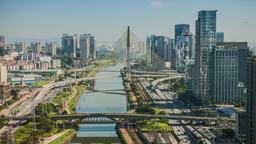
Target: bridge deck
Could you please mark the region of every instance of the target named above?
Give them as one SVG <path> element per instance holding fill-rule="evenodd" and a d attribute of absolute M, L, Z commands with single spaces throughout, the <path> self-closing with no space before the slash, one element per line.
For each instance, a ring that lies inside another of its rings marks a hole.
<path fill-rule="evenodd" d="M 168 119 L 183 120 L 187 120 L 210 121 L 235 121 L 234 119 L 221 117 L 205 117 L 189 116 L 163 115 L 140 114 L 122 113 L 80 113 L 76 114 L 66 115 L 62 115 L 52 116 L 51 119 L 54 120 L 79 120 L 88 118 L 92 118 L 103 117 L 113 119 L 135 120 L 156 119 Z M 12 119 L 15 120 L 32 120 L 33 118 L 33 116 L 13 116 Z M 12 118 L 10 117 L 4 117 L 4 119 L 9 120 Z"/>

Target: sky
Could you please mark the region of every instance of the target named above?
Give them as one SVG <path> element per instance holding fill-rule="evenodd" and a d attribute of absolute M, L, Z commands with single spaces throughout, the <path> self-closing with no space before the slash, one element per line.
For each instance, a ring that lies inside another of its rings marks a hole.
<path fill-rule="evenodd" d="M 148 35 L 154 34 L 167 36 L 173 38 L 174 36 L 174 24 L 185 23 L 190 24 L 191 32 L 194 33 L 195 29 L 195 21 L 200 10 L 218 10 L 217 15 L 217 31 L 225 32 L 225 41 L 241 41 L 256 42 L 256 0 L 0 0 L 0 34 L 6 37 L 7 43 L 11 43 L 17 41 L 51 41 L 60 40 L 63 33 L 71 34 L 78 33 L 76 34 L 89 33 L 93 34 L 98 42 L 116 41 L 125 31 L 129 24 L 132 31 L 144 41 Z"/>

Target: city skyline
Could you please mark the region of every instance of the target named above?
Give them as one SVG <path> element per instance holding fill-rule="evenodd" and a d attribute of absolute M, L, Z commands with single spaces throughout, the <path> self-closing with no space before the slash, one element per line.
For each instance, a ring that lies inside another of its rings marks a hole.
<path fill-rule="evenodd" d="M 147 143 L 178 144 L 256 144 L 256 41 L 254 37 L 256 18 L 255 0 L 207 0 L 93 0 L 0 0 L 0 69 L 0 144 L 13 143 L 17 144 L 32 143 L 54 143 L 58 144 L 67 143 L 115 143 L 142 144 Z"/>
<path fill-rule="evenodd" d="M 123 32 L 123 29 L 128 25 L 130 25 L 133 31 L 136 32 L 141 39 L 145 40 L 146 36 L 153 34 L 166 36 L 174 38 L 174 24 L 190 24 L 191 32 L 195 35 L 195 20 L 197 16 L 197 12 L 205 9 L 218 10 L 217 27 L 217 31 L 225 32 L 225 41 L 242 41 L 255 42 L 254 37 L 254 31 L 251 29 L 256 23 L 252 16 L 256 14 L 256 11 L 253 7 L 256 3 L 255 1 L 251 0 L 245 2 L 240 0 L 232 0 L 223 1 L 219 0 L 206 2 L 202 0 L 196 2 L 182 0 L 182 1 L 172 0 L 174 1 L 160 0 L 129 1 L 121 0 L 123 1 L 111 0 L 107 1 L 91 0 L 83 1 L 79 0 L 71 1 L 67 0 L 39 1 L 26 0 L 22 1 L 12 0 L 2 0 L 0 7 L 0 17 L 3 21 L 0 25 L 0 34 L 5 36 L 7 43 L 12 43 L 16 41 L 24 41 L 28 42 L 35 41 L 61 41 L 61 35 L 64 33 L 72 34 L 91 33 L 96 37 L 98 41 L 116 41 Z M 193 4 L 193 8 L 189 6 Z"/>

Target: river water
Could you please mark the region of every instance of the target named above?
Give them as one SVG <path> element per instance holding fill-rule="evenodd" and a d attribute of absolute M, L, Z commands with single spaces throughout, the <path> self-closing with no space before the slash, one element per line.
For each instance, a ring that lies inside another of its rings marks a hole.
<path fill-rule="evenodd" d="M 125 93 L 124 91 L 120 91 L 120 89 L 123 89 L 122 80 L 120 76 L 120 72 L 98 72 L 95 77 L 113 77 L 108 79 L 96 79 L 94 85 L 95 90 L 110 90 L 109 93 L 100 92 L 96 92 L 90 93 L 86 91 L 82 94 L 78 103 L 76 107 L 76 113 L 83 112 L 126 112 L 127 105 Z M 79 126 L 79 130 L 75 138 L 70 142 L 73 144 L 79 143 L 83 144 L 92 143 L 120 143 L 116 133 L 115 128 L 115 124 L 82 124 Z M 117 65 L 108 67 L 103 70 L 119 70 L 124 67 L 122 63 Z M 114 94 L 111 92 L 121 93 L 123 94 Z"/>

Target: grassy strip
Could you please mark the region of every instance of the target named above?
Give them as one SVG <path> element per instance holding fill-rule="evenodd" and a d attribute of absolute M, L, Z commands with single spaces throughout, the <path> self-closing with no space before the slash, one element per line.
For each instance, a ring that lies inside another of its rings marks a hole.
<path fill-rule="evenodd" d="M 76 95 L 72 98 L 68 104 L 69 111 L 72 113 L 70 114 L 75 113 L 75 109 L 77 102 L 78 102 L 81 95 L 86 88 L 88 82 L 86 81 L 82 83 L 78 86 Z"/>
<path fill-rule="evenodd" d="M 0 105 L 0 111 L 6 108 L 16 102 L 17 100 L 12 99 L 12 100 L 7 101 L 2 105 Z"/>
<path fill-rule="evenodd" d="M 72 138 L 70 137 L 73 137 L 75 135 L 76 131 L 75 129 L 71 129 L 67 130 L 67 132 L 64 132 L 66 133 L 56 139 L 48 143 L 49 144 L 62 144 L 64 142 L 68 141 L 68 140 Z"/>
<path fill-rule="evenodd" d="M 47 132 L 46 132 L 43 130 L 36 129 L 35 133 L 33 130 L 33 124 L 31 123 L 29 123 L 25 125 L 20 127 L 14 132 L 14 136 L 15 144 L 21 144 L 29 142 L 33 140 L 33 136 L 35 136 L 37 138 L 48 137 L 58 132 L 60 130 L 56 128 L 53 128 L 51 131 Z"/>
<path fill-rule="evenodd" d="M 142 124 L 140 128 L 142 130 L 140 131 L 147 132 L 154 132 L 152 131 L 159 132 L 169 132 L 173 130 L 167 123 L 159 122 L 160 121 L 156 121 L 150 120 L 152 121 L 145 121 L 144 124 Z"/>
<path fill-rule="evenodd" d="M 31 137 L 33 134 L 36 135 L 36 139 L 41 138 L 48 137 L 55 134 L 60 130 L 56 128 L 53 128 L 50 132 L 46 132 L 42 130 L 37 129 L 37 131 L 33 133 L 33 127 L 32 123 L 29 123 L 17 129 L 14 133 L 15 143 L 18 144 L 25 143 L 29 142 L 33 140 Z M 87 82 L 83 82 L 78 86 L 76 95 L 70 101 L 68 105 L 70 111 L 73 113 L 75 112 L 74 110 L 80 96 L 86 87 L 87 86 Z M 70 88 L 66 88 L 66 89 L 53 98 L 53 103 L 57 104 L 61 107 L 64 102 L 68 100 L 71 94 L 71 90 Z M 95 66 L 93 66 L 92 70 L 89 72 L 87 76 L 95 76 L 96 73 L 99 69 L 115 64 L 113 60 L 101 60 L 96 62 Z M 71 138 L 71 135 L 75 134 L 76 130 L 72 129 L 71 129 L 63 135 L 52 142 L 50 143 L 57 144 L 61 143 Z M 34 82 L 33 86 L 40 87 L 48 83 L 48 81 L 39 81 L 35 83 Z"/>
<path fill-rule="evenodd" d="M 53 102 L 54 103 L 61 105 L 66 101 L 67 101 L 70 95 L 71 95 L 71 91 L 70 88 L 65 88 L 64 90 L 54 97 Z"/>
<path fill-rule="evenodd" d="M 33 83 L 32 84 L 33 87 L 41 87 L 49 83 L 49 81 L 47 80 L 40 80 L 38 81 L 37 81 Z"/>

